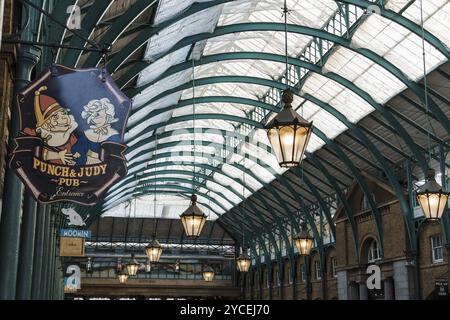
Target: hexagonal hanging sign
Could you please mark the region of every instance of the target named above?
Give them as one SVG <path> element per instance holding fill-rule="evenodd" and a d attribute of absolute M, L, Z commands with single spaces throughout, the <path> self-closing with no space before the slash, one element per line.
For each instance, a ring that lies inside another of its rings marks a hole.
<path fill-rule="evenodd" d="M 60 65 L 52 65 L 19 93 L 17 97 L 20 114 L 20 134 L 15 140 L 16 144 L 9 161 L 9 165 L 17 174 L 35 199 L 42 203 L 50 203 L 67 201 L 83 205 L 95 205 L 111 186 L 126 175 L 126 161 L 124 155 L 126 147 L 123 142 L 124 132 L 131 107 L 131 102 L 118 88 L 109 74 L 104 69 L 73 69 Z"/>

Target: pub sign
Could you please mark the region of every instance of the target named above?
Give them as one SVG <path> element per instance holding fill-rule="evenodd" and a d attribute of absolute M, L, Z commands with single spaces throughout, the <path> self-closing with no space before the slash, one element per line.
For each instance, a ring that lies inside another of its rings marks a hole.
<path fill-rule="evenodd" d="M 17 98 L 20 114 L 20 134 L 15 140 L 16 144 L 9 161 L 9 165 L 17 174 L 35 199 L 42 203 L 50 203 L 68 201 L 83 205 L 95 205 L 111 186 L 126 175 L 126 161 L 124 155 L 126 147 L 123 143 L 124 131 L 131 106 L 131 102 L 118 88 L 109 74 L 104 70 L 96 68 L 75 70 L 61 65 L 54 65 L 41 74 L 18 94 Z"/>

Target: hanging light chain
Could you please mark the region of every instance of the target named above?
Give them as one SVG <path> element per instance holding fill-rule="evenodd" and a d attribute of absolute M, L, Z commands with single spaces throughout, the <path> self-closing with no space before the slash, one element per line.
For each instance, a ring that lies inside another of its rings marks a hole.
<path fill-rule="evenodd" d="M 244 221 L 246 221 L 245 216 L 245 209 L 244 205 L 246 200 L 245 193 L 245 176 L 246 162 L 245 153 L 244 155 L 244 163 L 243 180 L 243 197 L 244 199 L 242 203 L 242 209 L 243 213 Z M 244 252 L 245 244 L 245 239 L 244 224 L 242 224 L 243 240 L 243 250 Z"/>
<path fill-rule="evenodd" d="M 420 8 L 420 17 L 422 36 L 422 54 L 423 70 L 424 78 L 423 76 L 424 88 L 425 109 L 426 115 L 427 123 L 429 127 L 427 131 L 427 142 L 428 154 L 429 166 L 431 166 L 431 151 L 430 136 L 430 132 L 432 129 L 431 123 L 429 118 L 428 101 L 427 77 L 426 68 L 426 64 L 425 41 L 425 35 L 423 15 L 423 0 L 419 0 Z"/>
<path fill-rule="evenodd" d="M 158 145 L 157 129 L 155 129 L 155 163 L 154 182 L 154 221 L 155 225 L 154 230 L 154 236 L 156 239 L 156 195 L 157 189 L 156 191 L 157 175 L 156 156 Z"/>
<path fill-rule="evenodd" d="M 193 96 L 193 159 L 193 181 L 192 186 L 193 192 L 193 194 L 195 190 L 196 172 L 196 153 L 195 155 L 196 149 L 196 124 L 195 120 L 196 116 L 195 103 L 195 63 L 194 50 L 192 53 L 192 82 L 193 86 L 192 90 Z"/>
<path fill-rule="evenodd" d="M 285 76 L 286 88 L 287 90 L 289 88 L 288 79 L 289 68 L 288 59 L 288 38 L 287 21 L 287 17 L 290 11 L 287 7 L 287 0 L 284 0 L 284 4 L 283 11 L 285 26 L 285 56 L 286 72 Z"/>

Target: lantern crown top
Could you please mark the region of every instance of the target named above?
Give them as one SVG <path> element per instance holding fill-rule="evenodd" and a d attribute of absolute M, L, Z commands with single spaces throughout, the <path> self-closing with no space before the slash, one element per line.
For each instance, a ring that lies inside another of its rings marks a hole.
<path fill-rule="evenodd" d="M 298 234 L 297 238 L 306 239 L 313 239 L 313 238 L 309 233 L 307 230 L 307 224 L 304 222 L 302 222 L 301 225 L 301 229 L 299 235 Z"/>
<path fill-rule="evenodd" d="M 192 203 L 191 204 L 181 215 L 181 217 L 189 215 L 190 216 L 202 216 L 207 217 L 197 205 L 196 203 L 197 199 L 197 197 L 196 195 L 192 195 L 191 198 Z"/>
<path fill-rule="evenodd" d="M 294 97 L 294 96 L 291 90 L 287 89 L 283 91 L 282 96 L 282 100 L 284 104 L 284 108 L 292 108 L 292 104 Z"/>
<path fill-rule="evenodd" d="M 139 264 L 136 259 L 135 256 L 134 252 L 133 254 L 132 252 L 130 262 L 127 264 Z"/>
<path fill-rule="evenodd" d="M 160 248 L 161 246 L 161 245 L 157 239 L 155 238 L 153 238 L 152 242 L 146 247 L 149 248 Z"/>
<path fill-rule="evenodd" d="M 248 254 L 246 249 L 244 247 L 242 251 L 242 252 L 238 258 L 240 260 L 245 260 L 243 259 L 250 260 L 250 258 Z"/>
<path fill-rule="evenodd" d="M 419 188 L 417 192 L 418 194 L 431 193 L 440 193 L 449 194 L 449 193 L 444 191 L 441 186 L 436 182 L 435 177 L 435 170 L 431 168 L 427 170 L 426 175 L 426 183 Z"/>
<path fill-rule="evenodd" d="M 213 268 L 209 265 L 206 265 L 203 270 L 203 272 L 214 272 Z"/>
<path fill-rule="evenodd" d="M 295 126 L 311 128 L 312 126 L 312 122 L 309 122 L 305 119 L 292 108 L 293 97 L 293 93 L 289 90 L 285 90 L 282 97 L 284 104 L 283 109 L 270 121 L 266 124 L 265 129 L 271 129 L 275 127 L 282 126 L 290 126 L 294 125 Z"/>
<path fill-rule="evenodd" d="M 436 179 L 435 178 L 435 170 L 431 168 L 428 168 L 426 172 L 426 177 L 428 181 Z"/>

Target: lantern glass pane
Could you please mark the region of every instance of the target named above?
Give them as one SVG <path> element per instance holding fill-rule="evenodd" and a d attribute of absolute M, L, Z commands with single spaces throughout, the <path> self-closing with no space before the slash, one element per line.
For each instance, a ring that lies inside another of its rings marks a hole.
<path fill-rule="evenodd" d="M 128 278 L 128 275 L 124 273 L 122 273 L 118 275 L 118 277 L 119 283 L 123 284 L 124 282 L 125 284 Z"/>
<path fill-rule="evenodd" d="M 181 218 L 184 229 L 187 236 L 189 236 L 198 237 L 200 234 L 206 221 L 206 217 L 202 216 L 198 216 L 188 215 L 189 216 L 184 216 Z"/>
<path fill-rule="evenodd" d="M 245 258 L 241 259 L 238 259 L 237 262 L 237 266 L 240 272 L 247 272 L 249 270 L 251 262 L 250 259 L 246 259 Z"/>
<path fill-rule="evenodd" d="M 432 220 L 436 220 L 441 218 L 446 206 L 448 198 L 447 194 L 439 192 L 440 193 L 426 193 L 418 194 L 417 199 L 421 207 L 423 212 L 426 219 Z"/>
<path fill-rule="evenodd" d="M 157 262 L 159 261 L 163 250 L 162 247 L 147 247 L 146 250 L 147 257 L 149 258 L 150 262 Z"/>
<path fill-rule="evenodd" d="M 281 145 L 280 144 L 280 138 L 277 126 L 268 130 L 268 137 L 274 153 L 279 163 L 283 162 L 282 149 Z"/>
<path fill-rule="evenodd" d="M 309 140 L 310 135 L 309 133 L 311 129 L 312 128 L 304 127 L 297 127 L 297 129 L 295 133 L 295 141 L 296 147 L 294 155 L 293 161 L 298 162 L 300 163 Z"/>
<path fill-rule="evenodd" d="M 212 271 L 204 271 L 203 273 L 203 277 L 205 281 L 209 282 L 213 281 L 214 277 L 214 272 Z"/>
<path fill-rule="evenodd" d="M 295 241 L 296 246 L 301 256 L 302 255 L 309 255 L 310 252 L 312 248 L 313 243 L 313 239 L 309 238 L 297 238 Z"/>
<path fill-rule="evenodd" d="M 285 162 L 291 162 L 295 160 L 293 158 L 294 154 L 294 142 L 296 145 L 295 137 L 296 139 L 295 132 L 295 127 L 293 126 L 282 126 L 279 130 L 280 138 L 282 147 L 283 158 Z"/>
<path fill-rule="evenodd" d="M 138 264 L 131 263 L 126 265 L 127 269 L 129 275 L 131 276 L 135 276 L 137 273 L 139 266 Z"/>

